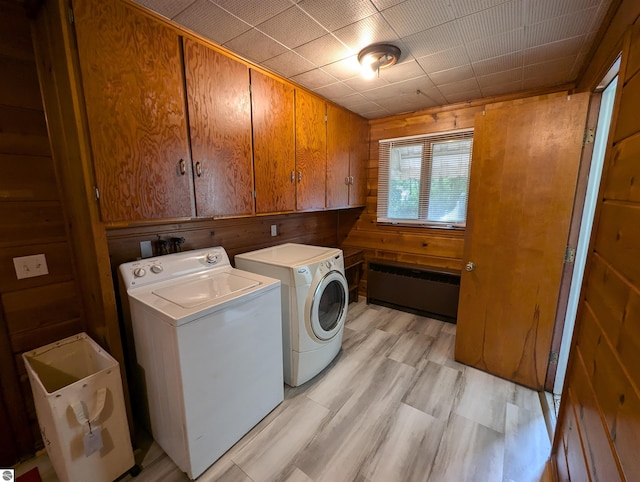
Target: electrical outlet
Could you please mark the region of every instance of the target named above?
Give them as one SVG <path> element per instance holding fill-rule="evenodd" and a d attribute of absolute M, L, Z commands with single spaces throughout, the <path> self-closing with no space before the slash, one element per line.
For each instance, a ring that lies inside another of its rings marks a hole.
<path fill-rule="evenodd" d="M 271 236 L 277 236 L 277 225 L 271 225 Z"/>
<path fill-rule="evenodd" d="M 20 279 L 28 278 L 46 275 L 49 273 L 44 253 L 35 255 L 13 258 L 13 260 L 17 278 Z"/>
<path fill-rule="evenodd" d="M 152 245 L 151 241 L 141 241 L 140 244 L 141 258 L 148 258 L 153 256 L 153 252 Z"/>

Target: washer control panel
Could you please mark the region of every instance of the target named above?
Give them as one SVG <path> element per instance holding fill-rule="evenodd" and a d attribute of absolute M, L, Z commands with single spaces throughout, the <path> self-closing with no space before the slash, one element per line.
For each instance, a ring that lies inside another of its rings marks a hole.
<path fill-rule="evenodd" d="M 132 288 L 163 281 L 169 280 L 175 277 L 200 272 L 205 272 L 215 268 L 231 267 L 230 261 L 226 252 L 223 247 L 212 247 L 198 250 L 188 251 L 144 259 L 122 264 L 119 269 L 122 280 L 127 290 Z"/>

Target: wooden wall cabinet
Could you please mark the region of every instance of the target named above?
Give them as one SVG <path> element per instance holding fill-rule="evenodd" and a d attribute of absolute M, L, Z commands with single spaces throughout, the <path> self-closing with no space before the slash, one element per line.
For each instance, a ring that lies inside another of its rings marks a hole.
<path fill-rule="evenodd" d="M 97 187 L 99 192 L 101 219 L 106 222 L 137 221 L 195 216 L 192 185 L 180 41 L 178 33 L 120 2 L 102 2 L 94 0 L 74 1 L 74 20 Z"/>
<path fill-rule="evenodd" d="M 320 98 L 298 89 L 295 95 L 295 122 L 296 196 L 297 211 L 319 210 L 325 208 L 327 155 L 327 141 L 326 102 Z"/>
<path fill-rule="evenodd" d="M 253 165 L 251 139 L 251 108 L 249 70 L 247 66 L 190 39 L 184 39 L 185 74 L 195 192 L 196 212 L 198 217 L 214 217 L 252 214 L 254 210 L 253 195 Z"/>
<path fill-rule="evenodd" d="M 362 206 L 366 203 L 366 167 L 369 153 L 368 136 L 368 124 L 366 120 L 348 111 L 329 104 L 327 108 L 327 153 L 326 208 L 340 208 Z"/>
<path fill-rule="evenodd" d="M 271 77 L 251 69 L 251 82 L 253 121 L 253 138 L 256 202 L 256 213 L 267 213 L 296 211 L 296 168 L 294 134 L 294 88 Z"/>

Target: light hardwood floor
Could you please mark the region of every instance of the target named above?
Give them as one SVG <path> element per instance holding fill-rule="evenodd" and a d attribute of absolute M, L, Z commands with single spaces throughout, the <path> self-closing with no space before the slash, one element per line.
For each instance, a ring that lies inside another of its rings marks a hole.
<path fill-rule="evenodd" d="M 331 365 L 313 380 L 300 387 L 285 389 L 285 400 L 200 477 L 199 481 L 257 482 L 262 481 L 358 481 L 367 482 L 444 481 L 513 481 L 526 482 L 546 480 L 545 467 L 550 450 L 550 442 L 537 392 L 528 389 L 455 362 L 453 356 L 455 325 L 366 303 L 362 300 L 349 306 L 342 351 Z M 188 480 L 154 442 L 148 442 L 135 456 L 144 469 L 135 480 L 127 474 L 122 480 L 144 482 Z M 18 474 L 38 464 L 43 482 L 57 481 L 47 457 L 43 455 L 18 467 Z"/>

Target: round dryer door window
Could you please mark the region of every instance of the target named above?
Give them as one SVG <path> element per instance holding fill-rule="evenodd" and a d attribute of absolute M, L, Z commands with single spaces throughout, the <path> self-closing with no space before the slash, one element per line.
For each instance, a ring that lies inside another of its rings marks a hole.
<path fill-rule="evenodd" d="M 346 316 L 346 309 L 348 297 L 348 288 L 347 283 L 343 275 L 338 271 L 331 271 L 322 279 L 314 291 L 314 295 L 311 307 L 311 323 L 314 334 L 321 340 L 328 340 L 334 337 L 343 326 Z"/>

